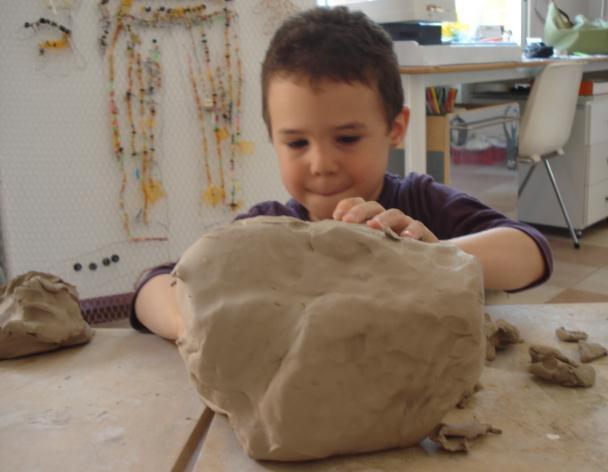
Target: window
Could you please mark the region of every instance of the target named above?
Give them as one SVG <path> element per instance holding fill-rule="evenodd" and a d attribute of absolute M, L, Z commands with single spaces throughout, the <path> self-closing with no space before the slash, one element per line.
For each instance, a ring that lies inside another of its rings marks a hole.
<path fill-rule="evenodd" d="M 520 42 L 521 39 L 522 21 L 521 1 L 507 0 L 485 0 L 481 1 L 461 0 L 456 0 L 456 7 L 458 18 L 458 22 L 466 26 L 465 35 L 470 39 L 475 39 L 478 26 L 482 25 L 495 26 L 501 26 L 505 29 L 505 34 L 504 38 L 511 41 Z"/>
<path fill-rule="evenodd" d="M 478 25 L 503 26 L 505 31 L 511 34 L 506 35 L 511 41 L 520 42 L 522 27 L 522 15 L 521 0 L 455 0 L 459 24 L 453 29 L 461 32 L 460 37 L 464 40 L 472 40 L 476 34 Z M 360 2 L 362 0 L 317 0 L 317 5 L 329 6 L 348 5 L 348 4 Z"/>

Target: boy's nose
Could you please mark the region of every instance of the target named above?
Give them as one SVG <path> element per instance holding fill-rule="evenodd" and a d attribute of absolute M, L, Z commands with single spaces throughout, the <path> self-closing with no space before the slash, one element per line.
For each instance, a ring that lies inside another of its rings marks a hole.
<path fill-rule="evenodd" d="M 310 168 L 311 174 L 316 175 L 331 174 L 337 172 L 338 168 L 338 163 L 331 151 L 323 146 L 317 145 L 312 148 L 310 152 Z"/>

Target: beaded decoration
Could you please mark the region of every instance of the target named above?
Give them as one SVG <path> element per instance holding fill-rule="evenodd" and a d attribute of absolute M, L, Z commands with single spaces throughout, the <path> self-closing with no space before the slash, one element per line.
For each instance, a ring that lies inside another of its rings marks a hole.
<path fill-rule="evenodd" d="M 198 124 L 203 178 L 205 185 L 201 193 L 201 201 L 213 207 L 222 204 L 233 212 L 242 207 L 241 190 L 236 173 L 237 158 L 251 153 L 254 145 L 241 139 L 242 69 L 238 36 L 235 25 L 238 19 L 237 12 L 230 8 L 231 0 L 217 0 L 210 4 L 224 4 L 220 9 L 208 13 L 206 3 L 184 5 L 177 1 L 170 6 L 123 0 L 119 0 L 118 7 L 111 11 L 112 0 L 100 0 L 98 4 L 102 34 L 99 38 L 99 46 L 107 58 L 109 105 L 113 153 L 122 174 L 119 195 L 119 207 L 122 213 L 123 226 L 128 236 L 133 239 L 130 222 L 135 218 L 148 225 L 150 208 L 166 195 L 160 179 L 153 176 L 152 170 L 158 167 L 156 125 L 159 106 L 158 94 L 162 85 L 160 42 L 162 37 L 160 29 L 182 31 L 189 35 L 191 45 L 187 55 L 187 68 Z M 136 175 L 143 203 L 135 214 L 128 207 L 126 198 L 132 178 L 128 170 L 135 160 L 138 164 Z M 120 108 L 117 99 L 117 55 L 123 42 L 125 44 L 126 88 L 124 104 Z M 218 33 L 218 24 L 223 24 L 223 61 L 214 63 L 209 33 Z M 144 34 L 155 33 L 146 56 L 141 52 L 145 45 Z M 119 124 L 121 116 L 125 118 L 124 129 Z M 211 154 L 216 156 L 215 162 L 211 163 Z M 123 139 L 123 133 L 128 133 L 128 139 Z"/>
<path fill-rule="evenodd" d="M 38 46 L 39 54 L 44 55 L 46 51 L 51 50 L 67 49 L 71 47 L 70 40 L 71 34 L 71 30 L 64 26 L 52 20 L 42 17 L 34 22 L 25 22 L 23 26 L 27 29 L 31 29 L 36 32 L 44 29 L 55 30 L 61 33 L 61 37 L 54 39 L 50 39 L 39 43 Z"/>

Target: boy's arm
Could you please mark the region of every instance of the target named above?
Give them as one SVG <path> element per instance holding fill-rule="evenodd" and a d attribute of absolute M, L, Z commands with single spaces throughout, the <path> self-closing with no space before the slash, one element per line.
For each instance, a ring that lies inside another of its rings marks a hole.
<path fill-rule="evenodd" d="M 544 258 L 536 242 L 524 232 L 514 228 L 506 227 L 500 227 L 447 240 L 455 244 L 462 250 L 477 257 L 482 266 L 484 277 L 484 285 L 485 289 L 517 290 L 528 286 L 540 279 L 545 270 Z"/>
<path fill-rule="evenodd" d="M 455 244 L 462 250 L 477 257 L 482 266 L 484 278 L 484 288 L 511 291 L 525 288 L 540 280 L 545 273 L 545 258 L 534 239 L 523 231 L 512 227 L 502 226 L 444 240 Z M 413 219 L 396 209 L 386 210 L 376 202 L 366 202 L 360 198 L 351 198 L 340 201 L 334 212 L 334 219 L 355 223 L 363 223 L 378 230 L 387 225 L 400 235 L 430 243 L 438 241 L 437 237 L 421 222 Z"/>

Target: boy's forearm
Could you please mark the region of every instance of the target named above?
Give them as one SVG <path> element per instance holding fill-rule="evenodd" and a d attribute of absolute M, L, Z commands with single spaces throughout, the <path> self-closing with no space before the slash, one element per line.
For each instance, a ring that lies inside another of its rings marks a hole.
<path fill-rule="evenodd" d="M 545 269 L 543 257 L 540 250 L 534 240 L 524 232 L 513 228 L 496 228 L 485 231 L 448 240 L 464 251 L 477 257 L 483 269 L 485 289 L 512 290 L 522 288 L 538 280 L 543 274 Z"/>

